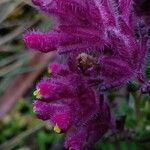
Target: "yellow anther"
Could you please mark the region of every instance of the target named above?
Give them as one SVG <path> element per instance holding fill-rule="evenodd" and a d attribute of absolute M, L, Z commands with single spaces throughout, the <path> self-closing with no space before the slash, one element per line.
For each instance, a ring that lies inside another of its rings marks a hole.
<path fill-rule="evenodd" d="M 33 95 L 38 99 L 41 99 L 42 97 L 42 96 L 39 89 L 36 89 L 38 90 L 34 91 Z"/>
<path fill-rule="evenodd" d="M 48 71 L 49 74 L 52 75 L 52 69 L 49 68 Z"/>
<path fill-rule="evenodd" d="M 59 134 L 61 133 L 61 129 L 59 128 L 57 124 L 54 126 L 54 131 Z"/>

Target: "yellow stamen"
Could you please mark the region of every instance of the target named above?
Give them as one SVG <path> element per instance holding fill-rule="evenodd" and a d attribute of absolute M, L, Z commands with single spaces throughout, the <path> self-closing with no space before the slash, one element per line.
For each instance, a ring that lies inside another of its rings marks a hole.
<path fill-rule="evenodd" d="M 49 74 L 52 75 L 52 69 L 49 68 L 48 71 Z"/>
<path fill-rule="evenodd" d="M 38 99 L 41 99 L 42 97 L 42 96 L 39 89 L 36 89 L 38 90 L 34 91 L 33 95 Z"/>
<path fill-rule="evenodd" d="M 61 133 L 61 129 L 59 128 L 57 124 L 54 126 L 54 131 L 59 134 Z"/>

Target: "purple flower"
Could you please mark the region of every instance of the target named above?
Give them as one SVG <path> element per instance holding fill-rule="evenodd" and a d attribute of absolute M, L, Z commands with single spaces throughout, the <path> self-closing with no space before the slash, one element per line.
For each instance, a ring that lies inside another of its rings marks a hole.
<path fill-rule="evenodd" d="M 58 133 L 66 132 L 67 134 L 65 143 L 65 147 L 75 150 L 80 150 L 87 146 L 91 146 L 101 138 L 106 132 L 114 127 L 113 117 L 112 117 L 109 106 L 103 98 L 98 97 L 96 92 L 94 88 L 88 86 L 83 76 L 70 71 L 70 73 L 63 75 L 58 74 L 54 74 L 49 78 L 44 79 L 40 81 L 37 85 L 37 89 L 35 93 L 34 93 L 37 98 L 33 105 L 34 110 L 39 118 L 43 120 L 47 120 L 51 121 L 54 125 L 54 130 Z M 58 66 L 57 63 L 57 68 L 68 68 L 67 66 L 63 65 Z M 53 67 L 54 65 L 50 65 Z"/>
<path fill-rule="evenodd" d="M 108 130 L 114 127 L 113 117 L 108 104 L 105 99 L 99 96 L 103 92 L 113 88 L 117 88 L 122 86 L 132 79 L 138 79 L 143 85 L 142 91 L 150 92 L 149 89 L 150 84 L 145 84 L 147 80 L 145 79 L 144 72 L 144 66 L 148 48 L 148 24 L 147 19 L 143 19 L 139 14 L 144 11 L 136 9 L 142 6 L 144 1 L 136 0 L 55 0 L 33 0 L 33 2 L 37 7 L 48 15 L 52 15 L 56 20 L 55 26 L 49 32 L 41 32 L 37 31 L 29 32 L 24 35 L 24 40 L 28 48 L 34 49 L 43 52 L 50 52 L 56 50 L 61 55 L 65 57 L 64 64 L 53 64 L 48 67 L 48 70 L 51 76 L 43 79 L 38 83 L 34 94 L 37 98 L 34 104 L 34 109 L 39 118 L 45 120 L 50 120 L 55 125 L 54 130 L 59 133 L 63 132 L 67 133 L 65 144 L 66 147 L 75 150 L 85 149 L 83 147 L 89 147 L 99 140 Z"/>
<path fill-rule="evenodd" d="M 69 66 L 67 66 L 63 64 L 53 63 L 54 64 L 50 64 L 48 68 L 48 71 L 50 75 L 63 75 L 63 76 L 68 74 L 70 71 L 68 67 Z"/>
<path fill-rule="evenodd" d="M 77 58 L 81 53 L 85 53 L 91 56 L 96 60 L 95 65 L 88 69 L 89 73 L 91 69 L 90 77 L 91 77 L 98 81 L 98 83 L 101 90 L 104 90 L 112 88 L 119 87 L 123 85 L 134 78 L 138 78 L 140 81 L 143 80 L 144 65 L 147 52 L 147 36 L 140 31 L 139 30 L 139 34 L 143 36 L 139 40 L 135 35 L 135 27 L 136 23 L 134 18 L 136 18 L 133 12 L 133 0 L 125 0 L 116 1 L 110 0 L 99 1 L 101 0 L 89 0 L 91 1 L 83 0 L 33 0 L 33 3 L 39 7 L 43 11 L 49 15 L 53 15 L 57 19 L 56 23 L 54 27 L 51 31 L 45 33 L 39 32 L 29 32 L 24 35 L 24 39 L 28 47 L 37 50 L 44 52 L 49 52 L 55 50 L 57 50 L 59 54 L 66 54 L 69 60 L 74 61 L 74 67 L 78 67 L 78 63 L 75 64 Z M 98 70 L 95 66 L 99 66 Z M 99 82 L 100 80 L 103 82 Z"/>

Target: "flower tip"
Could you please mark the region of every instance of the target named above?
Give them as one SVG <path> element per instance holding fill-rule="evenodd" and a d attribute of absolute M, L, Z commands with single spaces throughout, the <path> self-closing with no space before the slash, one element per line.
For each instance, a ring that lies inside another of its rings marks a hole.
<path fill-rule="evenodd" d="M 48 74 L 51 75 L 52 75 L 53 72 L 51 68 L 48 68 Z"/>
<path fill-rule="evenodd" d="M 61 129 L 59 128 L 57 124 L 54 126 L 54 131 L 59 134 L 61 133 Z"/>
<path fill-rule="evenodd" d="M 37 99 L 41 99 L 42 97 L 42 96 L 39 89 L 37 91 L 36 89 L 33 93 L 33 94 Z"/>
<path fill-rule="evenodd" d="M 37 0 L 32 0 L 32 3 L 35 5 L 40 5 L 41 3 L 41 1 Z"/>

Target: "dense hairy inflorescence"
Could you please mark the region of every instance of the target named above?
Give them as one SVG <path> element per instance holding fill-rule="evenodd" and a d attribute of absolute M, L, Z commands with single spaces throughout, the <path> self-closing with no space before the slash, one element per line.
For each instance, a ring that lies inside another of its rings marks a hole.
<path fill-rule="evenodd" d="M 48 67 L 51 77 L 43 78 L 37 85 L 37 89 L 34 94 L 38 98 L 34 103 L 34 109 L 40 119 L 49 120 L 55 125 L 54 130 L 59 133 L 63 132 L 67 133 L 65 146 L 73 150 L 77 150 L 84 149 L 84 147 L 89 147 L 99 140 L 107 131 L 115 126 L 113 117 L 106 99 L 104 99 L 104 92 L 110 89 L 121 87 L 131 80 L 136 79 L 143 84 L 142 92 L 150 92 L 149 90 L 150 84 L 145 84 L 147 81 L 144 75 L 144 65 L 149 46 L 149 36 L 150 32 L 149 23 L 149 9 L 142 9 L 150 3 L 145 0 L 32 0 L 37 7 L 48 15 L 52 15 L 56 18 L 56 22 L 54 26 L 50 31 L 46 32 L 35 31 L 26 33 L 24 36 L 24 40 L 28 48 L 34 49 L 45 53 L 57 50 L 58 54 L 66 56 L 66 60 L 65 64 L 53 64 Z"/>
<path fill-rule="evenodd" d="M 69 70 L 67 66 L 59 64 L 53 64 L 49 66 L 49 70 L 51 67 L 51 77 L 48 77 L 40 81 L 37 85 L 36 90 L 34 94 L 39 99 L 34 102 L 34 109 L 38 117 L 43 120 L 50 120 L 54 125 L 54 130 L 58 133 L 67 132 L 67 138 L 66 136 L 65 146 L 70 149 L 77 150 L 81 149 L 85 147 L 89 147 L 95 143 L 99 139 L 110 129 L 113 129 L 114 125 L 113 118 L 110 111 L 109 105 L 105 102 L 103 97 L 97 97 L 95 90 L 91 87 L 89 87 L 84 78 L 81 74 L 75 73 Z"/>

